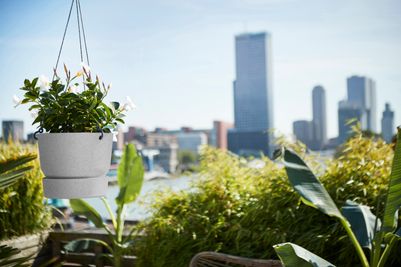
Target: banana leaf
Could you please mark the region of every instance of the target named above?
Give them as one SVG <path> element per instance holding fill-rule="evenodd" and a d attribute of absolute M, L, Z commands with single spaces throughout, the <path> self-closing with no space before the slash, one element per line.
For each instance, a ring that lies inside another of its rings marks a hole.
<path fill-rule="evenodd" d="M 291 243 L 281 243 L 283 244 L 278 244 L 274 246 L 274 248 L 284 266 L 293 267 L 291 266 L 300 267 L 334 267 L 336 266 L 309 251 L 295 244 Z"/>
<path fill-rule="evenodd" d="M 117 173 L 118 183 L 120 188 L 120 192 L 116 198 L 116 202 L 119 206 L 135 201 L 140 192 L 143 182 L 144 170 L 141 157 L 138 154 L 133 144 L 129 144 L 124 148 L 124 152 L 120 163 L 118 169 L 118 175 Z"/>
<path fill-rule="evenodd" d="M 70 201 L 70 205 L 73 210 L 74 213 L 78 215 L 82 215 L 84 216 L 90 221 L 98 228 L 103 228 L 105 224 L 104 223 L 101 216 L 100 215 L 90 204 L 85 201 L 81 199 L 71 199 Z"/>
<path fill-rule="evenodd" d="M 401 206 L 401 129 L 399 126 L 397 136 L 397 141 L 390 178 L 390 182 L 387 197 L 384 213 L 383 222 L 383 226 L 381 230 L 385 233 L 392 232 L 397 228 L 398 212 Z"/>
<path fill-rule="evenodd" d="M 376 217 L 371 211 L 369 207 L 364 205 L 360 205 L 352 201 L 347 200 L 345 205 L 342 209 L 342 213 L 346 219 L 350 222 L 352 230 L 356 236 L 357 239 L 361 246 L 365 248 L 372 249 L 372 244 L 376 230 L 380 228 L 380 220 L 377 221 L 376 229 L 375 230 Z"/>
<path fill-rule="evenodd" d="M 304 161 L 295 153 L 283 147 L 283 161 L 289 180 L 293 187 L 300 195 L 303 202 L 307 205 L 317 209 L 326 214 L 332 216 L 342 219 L 344 218 L 337 207 L 332 199 L 326 190 Z"/>

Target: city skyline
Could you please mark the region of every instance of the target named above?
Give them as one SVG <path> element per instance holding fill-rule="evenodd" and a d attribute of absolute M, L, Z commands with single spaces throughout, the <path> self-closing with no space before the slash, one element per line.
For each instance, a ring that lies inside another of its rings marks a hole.
<path fill-rule="evenodd" d="M 114 86 L 109 99 L 123 99 L 130 94 L 139 108 L 127 117 L 127 125 L 140 125 L 149 129 L 158 126 L 173 128 L 185 125 L 201 128 L 209 127 L 215 119 L 233 122 L 232 83 L 234 76 L 234 36 L 245 31 L 269 31 L 273 37 L 274 122 L 280 132 L 291 133 L 292 121 L 311 117 L 310 89 L 319 84 L 326 88 L 327 104 L 328 138 L 337 136 L 337 102 L 344 98 L 346 90 L 346 78 L 353 75 L 368 76 L 377 82 L 377 114 L 384 110 L 384 102 L 390 102 L 395 112 L 395 125 L 401 125 L 401 108 L 395 101 L 401 98 L 400 56 L 401 52 L 400 18 L 396 12 L 401 6 L 398 1 L 386 1 L 379 3 L 372 1 L 339 1 L 335 3 L 321 3 L 316 0 L 304 5 L 301 1 L 253 1 L 213 3 L 175 0 L 165 4 L 153 5 L 123 1 L 118 5 L 112 5 L 108 2 L 87 0 L 83 3 L 89 50 L 93 70 Z M 0 76 L 3 82 L 0 101 L 0 120 L 24 119 L 26 132 L 30 131 L 31 116 L 24 108 L 13 109 L 12 95 L 17 94 L 24 78 L 46 74 L 50 76 L 59 45 L 69 3 L 61 2 L 36 1 L 29 3 L 0 3 L 3 14 L 0 25 Z M 69 31 L 61 60 L 66 62 L 71 69 L 79 69 L 78 48 L 74 31 Z M 380 125 L 379 119 L 377 115 L 376 125 Z"/>

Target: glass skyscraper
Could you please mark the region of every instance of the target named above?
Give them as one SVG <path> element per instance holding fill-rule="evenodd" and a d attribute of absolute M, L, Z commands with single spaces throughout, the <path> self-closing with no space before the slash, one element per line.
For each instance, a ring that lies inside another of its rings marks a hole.
<path fill-rule="evenodd" d="M 271 37 L 269 33 L 248 33 L 235 36 L 236 79 L 233 84 L 234 94 L 234 106 L 235 128 L 230 131 L 228 135 L 228 146 L 230 151 L 239 154 L 250 154 L 257 155 L 262 152 L 270 156 L 271 152 L 272 135 L 269 130 L 273 128 L 272 84 Z"/>

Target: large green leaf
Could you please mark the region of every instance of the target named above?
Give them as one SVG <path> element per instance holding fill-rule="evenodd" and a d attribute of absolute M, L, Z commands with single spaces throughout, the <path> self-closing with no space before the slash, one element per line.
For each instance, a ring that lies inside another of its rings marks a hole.
<path fill-rule="evenodd" d="M 278 244 L 274 246 L 274 248 L 284 266 L 287 267 L 334 267 L 336 266 L 309 251 L 295 244 L 291 243 L 281 243 L 283 244 Z"/>
<path fill-rule="evenodd" d="M 90 221 L 98 228 L 103 228 L 105 225 L 100 215 L 90 204 L 85 201 L 81 199 L 71 199 L 70 201 L 70 205 L 73 210 L 74 213 L 78 215 L 82 215 L 84 216 Z"/>
<path fill-rule="evenodd" d="M 372 244 L 376 230 L 380 228 L 380 220 L 376 221 L 376 217 L 371 211 L 369 207 L 364 205 L 360 205 L 352 201 L 347 200 L 346 205 L 342 209 L 342 213 L 346 219 L 350 222 L 352 230 L 356 236 L 358 241 L 362 247 L 372 249 Z M 377 222 L 376 229 L 375 231 L 375 225 Z"/>
<path fill-rule="evenodd" d="M 283 161 L 289 180 L 293 187 L 301 196 L 302 201 L 306 204 L 317 209 L 330 216 L 339 217 L 337 218 L 343 219 L 343 217 L 332 199 L 326 190 L 307 165 L 297 154 L 285 148 L 284 148 L 283 152 L 284 154 Z"/>
<path fill-rule="evenodd" d="M 397 136 L 397 140 L 391 173 L 389 186 L 386 203 L 383 220 L 383 225 L 382 229 L 385 233 L 389 232 L 393 232 L 397 227 L 398 211 L 401 206 L 401 129 L 399 126 Z"/>
<path fill-rule="evenodd" d="M 117 204 L 121 206 L 123 204 L 132 202 L 136 199 L 139 194 L 142 187 L 144 174 L 144 170 L 141 157 L 138 154 L 133 144 L 129 144 L 125 146 L 121 161 L 118 168 L 118 172 L 117 176 L 120 189 L 119 194 L 116 199 Z"/>

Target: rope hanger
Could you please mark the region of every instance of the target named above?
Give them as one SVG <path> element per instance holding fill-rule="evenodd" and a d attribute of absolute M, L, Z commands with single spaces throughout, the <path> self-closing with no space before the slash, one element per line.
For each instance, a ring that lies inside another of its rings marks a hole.
<path fill-rule="evenodd" d="M 65 39 L 71 16 L 74 5 L 75 3 L 78 29 L 79 44 L 80 52 L 80 56 L 81 62 L 84 62 L 84 58 L 83 51 L 82 47 L 84 46 L 85 53 L 86 57 L 86 61 L 88 66 L 90 65 L 85 31 L 82 13 L 80 2 L 80 0 L 72 0 L 67 19 L 63 35 L 62 40 L 58 54 L 57 60 L 54 69 L 54 71 L 52 80 L 54 80 L 58 66 Z"/>
<path fill-rule="evenodd" d="M 84 64 L 84 58 L 83 51 L 82 47 L 84 46 L 85 53 L 87 65 L 90 65 L 85 31 L 82 13 L 80 2 L 80 0 L 72 0 L 67 19 L 63 35 L 62 40 L 58 54 L 56 63 L 53 72 L 52 82 L 56 76 L 56 73 L 61 55 L 67 31 L 71 17 L 72 11 L 75 3 L 78 29 L 79 44 L 80 52 L 80 59 Z M 34 139 L 38 140 L 37 135 L 38 133 L 42 133 L 45 131 L 41 126 L 34 134 Z M 102 140 L 104 134 L 102 130 L 98 124 L 97 131 L 100 132 L 99 140 Z"/>

